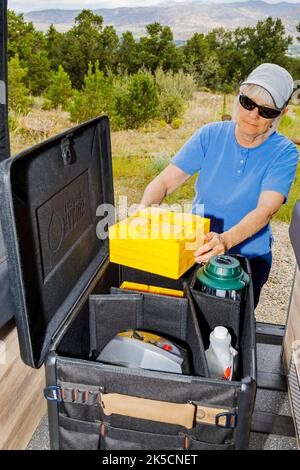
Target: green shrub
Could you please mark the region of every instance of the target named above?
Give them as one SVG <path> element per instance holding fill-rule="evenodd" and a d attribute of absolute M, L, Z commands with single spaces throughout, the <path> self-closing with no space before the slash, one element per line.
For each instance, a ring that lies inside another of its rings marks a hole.
<path fill-rule="evenodd" d="M 27 73 L 27 69 L 20 65 L 18 53 L 8 62 L 8 87 L 9 93 L 8 98 L 9 110 L 18 113 L 27 114 L 31 105 L 33 104 L 33 99 L 29 96 L 29 92 L 28 88 L 24 85 L 23 80 Z"/>
<path fill-rule="evenodd" d="M 99 63 L 97 60 L 93 66 L 90 62 L 89 65 L 88 72 L 84 79 L 84 86 L 80 91 L 74 90 L 74 98 L 69 106 L 70 116 L 71 120 L 75 122 L 81 122 L 98 116 L 104 113 L 109 113 L 111 109 L 113 96 L 113 79 L 111 75 L 105 76 L 103 72 L 99 70 Z"/>
<path fill-rule="evenodd" d="M 184 123 L 185 122 L 181 119 L 177 119 L 179 118 L 175 119 L 171 122 L 171 127 L 174 129 L 179 129 Z"/>
<path fill-rule="evenodd" d="M 289 127 L 293 124 L 294 120 L 290 115 L 286 114 L 287 115 L 283 115 L 281 119 L 280 126 L 284 128 L 285 127 Z"/>
<path fill-rule="evenodd" d="M 182 70 L 176 73 L 169 72 L 165 72 L 160 68 L 155 71 L 155 78 L 158 89 L 160 95 L 177 95 L 185 101 L 192 99 L 193 94 L 197 89 L 196 82 L 193 75 L 185 73 Z"/>
<path fill-rule="evenodd" d="M 142 127 L 138 130 L 140 130 L 140 132 L 148 134 L 146 133 L 153 133 L 154 129 L 153 130 L 153 126 L 149 125 L 146 124 L 146 125 Z"/>
<path fill-rule="evenodd" d="M 208 87 L 202 86 L 199 88 L 200 93 L 201 92 L 210 93 L 211 91 Z"/>
<path fill-rule="evenodd" d="M 207 88 L 215 89 L 221 89 L 224 85 L 224 81 L 222 78 L 222 68 L 220 64 L 217 56 L 212 54 L 205 59 L 202 63 L 199 71 L 197 74 L 197 81 L 199 86 Z"/>
<path fill-rule="evenodd" d="M 118 104 L 121 97 L 129 93 L 129 88 L 130 78 L 126 72 L 117 76 L 113 76 L 112 83 L 112 93 L 110 111 L 109 115 L 110 119 L 110 126 L 113 131 L 126 128 L 126 118 L 119 114 Z"/>
<path fill-rule="evenodd" d="M 196 88 L 196 83 L 194 77 L 189 74 L 185 74 L 182 70 L 176 73 L 168 72 L 164 72 L 160 67 L 155 74 L 155 78 L 159 93 L 159 114 L 167 123 L 171 123 L 175 119 L 181 117 L 185 109 L 186 102 L 191 99 Z"/>
<path fill-rule="evenodd" d="M 73 94 L 71 81 L 68 74 L 64 70 L 62 66 L 60 65 L 57 72 L 52 72 L 51 78 L 51 82 L 46 92 L 45 96 L 51 103 L 53 108 L 57 108 L 60 104 L 63 109 L 67 108 L 68 103 Z"/>
<path fill-rule="evenodd" d="M 114 116 L 119 118 L 120 127 L 133 128 L 137 128 L 144 124 L 157 115 L 158 109 L 158 95 L 156 86 L 153 78 L 149 72 L 143 70 L 133 75 L 129 78 L 128 93 L 115 93 L 114 102 Z"/>
<path fill-rule="evenodd" d="M 11 132 L 15 131 L 18 127 L 19 123 L 17 118 L 14 116 L 10 114 L 9 113 L 8 119 L 8 123 L 10 132 Z"/>
<path fill-rule="evenodd" d="M 167 123 L 171 123 L 175 119 L 179 117 L 183 114 L 185 107 L 185 103 L 183 99 L 179 96 L 175 94 L 165 95 L 164 94 L 160 96 L 159 111 L 160 115 Z"/>
<path fill-rule="evenodd" d="M 294 137 L 299 138 L 299 117 L 295 111 L 296 110 L 291 109 L 291 112 L 287 114 L 283 115 L 283 116 L 280 121 L 278 129 L 280 133 L 281 133 L 290 138 Z"/>
<path fill-rule="evenodd" d="M 297 169 L 295 178 L 290 190 L 287 202 L 286 204 L 282 205 L 278 212 L 275 214 L 274 219 L 289 223 L 291 222 L 294 207 L 296 203 L 299 198 L 300 180 L 300 164 L 299 162 Z"/>
<path fill-rule="evenodd" d="M 170 162 L 171 158 L 169 155 L 161 153 L 163 154 L 155 156 L 149 158 L 148 163 L 148 171 L 154 176 L 156 176 L 162 172 Z"/>
<path fill-rule="evenodd" d="M 43 104 L 42 103 L 41 109 L 45 111 L 49 111 L 49 110 L 53 109 L 52 101 L 51 101 L 48 99 L 44 99 Z"/>
<path fill-rule="evenodd" d="M 300 106 L 298 105 L 289 105 L 289 109 L 290 107 L 292 111 L 295 115 L 298 120 L 300 117 Z"/>

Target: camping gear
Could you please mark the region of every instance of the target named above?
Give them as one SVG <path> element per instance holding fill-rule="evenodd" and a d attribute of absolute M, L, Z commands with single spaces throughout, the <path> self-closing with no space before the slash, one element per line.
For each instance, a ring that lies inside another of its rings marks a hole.
<path fill-rule="evenodd" d="M 186 350 L 171 341 L 161 337 L 156 334 L 140 330 L 126 330 L 128 331 L 118 333 L 104 348 L 96 360 L 103 363 L 119 365 L 125 367 L 129 367 L 160 371 L 178 373 L 183 373 L 188 374 L 189 370 Z"/>

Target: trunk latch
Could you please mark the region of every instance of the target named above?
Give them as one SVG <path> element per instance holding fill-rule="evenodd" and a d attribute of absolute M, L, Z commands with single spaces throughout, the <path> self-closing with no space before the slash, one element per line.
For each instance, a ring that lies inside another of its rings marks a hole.
<path fill-rule="evenodd" d="M 70 165 L 72 162 L 72 155 L 70 147 L 70 141 L 68 137 L 65 137 L 61 142 L 61 152 L 65 167 L 66 165 Z"/>

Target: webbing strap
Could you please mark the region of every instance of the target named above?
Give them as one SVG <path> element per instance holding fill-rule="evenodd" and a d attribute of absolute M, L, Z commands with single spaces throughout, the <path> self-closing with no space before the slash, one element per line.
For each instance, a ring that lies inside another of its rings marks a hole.
<path fill-rule="evenodd" d="M 44 395 L 47 400 L 51 401 L 69 403 L 73 403 L 92 406 L 101 404 L 101 393 L 102 389 L 97 386 L 88 386 L 84 384 L 78 384 L 67 382 L 61 382 L 59 386 L 49 386 L 44 389 Z"/>

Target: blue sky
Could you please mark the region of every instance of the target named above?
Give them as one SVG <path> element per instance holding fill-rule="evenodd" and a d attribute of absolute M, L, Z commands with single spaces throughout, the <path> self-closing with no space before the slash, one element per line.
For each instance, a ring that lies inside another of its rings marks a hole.
<path fill-rule="evenodd" d="M 51 0 L 51 2 L 48 0 L 8 0 L 8 7 L 19 12 L 23 12 L 53 8 L 68 9 L 76 9 L 91 8 L 93 9 L 106 7 L 110 8 L 126 6 L 147 6 L 161 3 L 165 0 Z M 228 3 L 233 0 L 212 0 L 213 2 L 224 3 Z M 266 0 L 270 3 L 278 3 L 283 0 Z M 300 0 L 287 0 L 291 3 L 300 3 Z M 172 0 L 178 2 L 183 0 Z"/>

